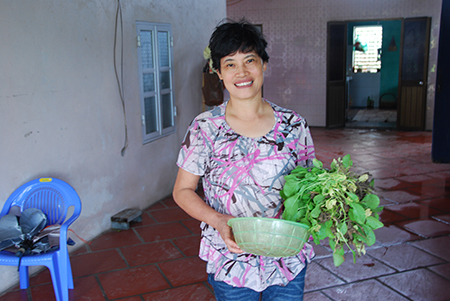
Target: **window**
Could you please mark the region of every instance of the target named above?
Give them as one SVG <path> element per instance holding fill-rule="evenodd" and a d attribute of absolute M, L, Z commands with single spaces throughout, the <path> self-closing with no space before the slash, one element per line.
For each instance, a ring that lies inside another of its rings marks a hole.
<path fill-rule="evenodd" d="M 143 139 L 144 144 L 175 132 L 175 112 L 173 92 L 173 65 L 172 50 L 173 44 L 170 24 L 165 24 L 142 22 L 136 22 L 138 45 L 138 52 L 139 72 Z"/>
<path fill-rule="evenodd" d="M 355 72 L 375 73 L 380 71 L 381 67 L 381 59 L 382 37 L 382 26 L 355 26 L 353 29 L 353 71 Z"/>

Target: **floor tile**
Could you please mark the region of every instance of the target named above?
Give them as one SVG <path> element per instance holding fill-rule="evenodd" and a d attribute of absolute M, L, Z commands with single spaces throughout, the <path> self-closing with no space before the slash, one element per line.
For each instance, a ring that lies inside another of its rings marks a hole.
<path fill-rule="evenodd" d="M 69 291 L 69 299 L 72 301 L 104 301 L 105 298 L 97 281 L 94 276 L 88 276 L 90 277 L 85 277 L 74 279 L 74 289 Z"/>
<path fill-rule="evenodd" d="M 325 268 L 330 271 L 337 276 L 347 282 L 353 282 L 390 274 L 395 273 L 396 271 L 380 262 L 367 255 L 357 256 L 354 264 L 353 257 L 351 252 L 345 254 L 345 262 L 338 267 L 335 267 L 332 257 L 320 260 L 318 263 Z"/>
<path fill-rule="evenodd" d="M 173 239 L 173 243 L 179 248 L 184 255 L 188 257 L 193 256 L 195 256 L 199 254 L 200 241 L 200 237 L 198 234 L 197 236 L 193 236 L 181 238 L 177 238 Z"/>
<path fill-rule="evenodd" d="M 379 189 L 390 190 L 398 190 L 407 187 L 409 187 L 413 184 L 409 183 L 406 183 L 399 181 L 396 179 L 379 179 L 374 182 L 375 188 Z"/>
<path fill-rule="evenodd" d="M 316 260 L 332 256 L 332 251 L 328 244 L 328 241 L 325 241 L 325 240 L 320 243 L 322 244 L 317 245 L 313 243 L 312 244 L 314 251 L 316 255 L 315 260 Z"/>
<path fill-rule="evenodd" d="M 73 277 L 80 277 L 114 270 L 126 268 L 127 266 L 126 262 L 125 262 L 117 251 L 118 250 L 112 249 L 114 250 L 109 250 L 87 253 L 71 257 L 71 263 L 72 267 Z"/>
<path fill-rule="evenodd" d="M 142 298 L 139 296 L 135 296 L 134 297 L 124 298 L 116 299 L 117 301 L 121 300 L 119 301 L 142 301 Z"/>
<path fill-rule="evenodd" d="M 107 232 L 96 238 L 90 243 L 89 247 L 94 251 L 116 248 L 124 246 L 132 245 L 141 243 L 141 241 L 138 237 L 134 232 L 132 228 L 127 230 L 119 231 L 114 230 L 110 230 Z"/>
<path fill-rule="evenodd" d="M 363 301 L 386 300 L 397 300 L 395 301 L 409 300 L 400 294 L 374 280 L 366 280 L 368 281 L 359 282 L 326 289 L 322 292 L 334 300 L 357 301 Z"/>
<path fill-rule="evenodd" d="M 397 222 L 409 220 L 410 219 L 403 215 L 399 214 L 390 209 L 390 208 L 392 204 L 387 205 L 380 202 L 380 205 L 384 207 L 383 211 L 379 214 L 380 218 L 380 221 L 387 226 L 393 224 Z"/>
<path fill-rule="evenodd" d="M 201 234 L 200 221 L 198 221 L 194 219 L 190 219 L 188 220 L 184 220 L 180 222 L 186 227 L 194 234 L 200 235 Z"/>
<path fill-rule="evenodd" d="M 432 216 L 432 218 L 443 223 L 444 223 L 448 225 L 450 225 L 450 214 L 445 214 L 447 215 L 438 215 Z"/>
<path fill-rule="evenodd" d="M 336 285 L 344 284 L 345 282 L 322 267 L 313 261 L 308 265 L 305 278 L 305 292 L 317 290 Z"/>
<path fill-rule="evenodd" d="M 170 282 L 174 287 L 206 281 L 207 279 L 206 266 L 206 262 L 205 262 L 196 256 L 196 257 L 187 258 L 175 260 L 168 262 L 160 263 L 159 266 L 161 270 Z"/>
<path fill-rule="evenodd" d="M 448 289 L 450 285 L 450 281 L 425 269 L 420 269 L 418 270 L 410 271 L 389 276 L 380 277 L 379 280 L 383 283 L 394 289 L 412 300 L 419 301 L 435 301 L 450 300 L 450 290 Z"/>
<path fill-rule="evenodd" d="M 440 211 L 437 210 L 428 206 L 419 203 L 413 202 L 409 203 L 405 203 L 396 205 L 389 206 L 384 209 L 388 210 L 393 211 L 398 214 L 408 217 L 410 219 L 428 219 L 430 216 L 440 214 Z"/>
<path fill-rule="evenodd" d="M 163 241 L 157 242 L 149 243 L 126 247 L 122 247 L 120 250 L 128 264 L 133 267 L 136 266 L 145 265 L 162 261 L 165 261 L 183 257 L 183 256 L 173 244 L 169 241 Z"/>
<path fill-rule="evenodd" d="M 56 301 L 55 293 L 54 292 L 53 286 L 50 282 L 50 284 L 47 284 L 35 286 L 31 287 L 31 296 L 33 300 L 41 300 L 52 301 Z"/>
<path fill-rule="evenodd" d="M 171 222 L 188 219 L 192 218 L 180 208 L 178 207 L 173 207 L 175 208 L 170 208 L 152 211 L 147 212 L 158 222 L 161 223 Z"/>
<path fill-rule="evenodd" d="M 421 198 L 413 194 L 409 193 L 405 191 L 398 190 L 396 191 L 387 191 L 379 193 L 378 195 L 394 203 L 405 203 L 413 201 L 420 199 Z"/>
<path fill-rule="evenodd" d="M 5 294 L 0 296 L 0 300 L 3 301 L 28 301 L 28 291 L 24 289 L 20 290 L 18 290 L 10 291 Z"/>
<path fill-rule="evenodd" d="M 450 236 L 443 236 L 445 237 L 441 237 L 428 239 L 412 242 L 411 241 L 411 245 L 412 245 L 423 250 L 440 258 L 450 262 Z"/>
<path fill-rule="evenodd" d="M 438 258 L 410 245 L 406 245 L 397 245 L 388 247 L 384 247 L 376 249 L 372 249 L 367 251 L 368 255 L 372 256 L 385 264 L 399 271 L 404 271 L 432 265 L 444 263 L 443 260 Z"/>
<path fill-rule="evenodd" d="M 447 264 L 443 264 L 430 267 L 428 269 L 442 276 L 448 280 L 450 280 L 450 263 L 445 263 Z"/>
<path fill-rule="evenodd" d="M 114 299 L 143 294 L 164 289 L 168 289 L 170 287 L 155 265 L 149 265 L 136 268 L 132 268 L 119 271 L 105 273 L 97 275 L 106 294 L 109 299 Z"/>
<path fill-rule="evenodd" d="M 309 292 L 311 293 L 306 293 L 305 292 L 303 301 L 330 301 L 330 299 L 322 293 L 320 292 Z"/>
<path fill-rule="evenodd" d="M 445 224 L 435 220 L 416 220 L 412 221 L 402 222 L 397 223 L 397 225 L 407 230 L 423 237 L 428 238 L 444 235 L 450 234 L 450 225 Z"/>
<path fill-rule="evenodd" d="M 435 198 L 427 200 L 419 201 L 419 203 L 426 205 L 439 210 L 445 213 L 450 213 L 450 197 L 438 197 L 440 198 Z"/>
<path fill-rule="evenodd" d="M 375 230 L 374 232 L 376 236 L 376 244 L 383 246 L 388 246 L 415 240 L 420 239 L 420 237 L 416 235 L 398 227 L 394 225 L 389 225 Z"/>
<path fill-rule="evenodd" d="M 188 236 L 193 235 L 179 222 L 173 222 L 171 223 L 159 224 L 148 226 L 136 228 L 135 227 L 135 231 L 143 238 L 145 242 L 150 242 L 169 239 L 180 237 Z"/>
<path fill-rule="evenodd" d="M 52 282 L 50 272 L 48 268 L 44 267 L 41 271 L 31 276 L 30 275 L 29 282 L 30 280 L 30 285 L 38 285 L 42 284 L 51 283 Z M 72 262 L 71 265 L 73 265 Z"/>
<path fill-rule="evenodd" d="M 144 295 L 143 297 L 145 301 L 199 301 L 215 301 L 214 294 L 203 284 L 193 284 L 195 285 L 190 285 L 162 291 Z"/>

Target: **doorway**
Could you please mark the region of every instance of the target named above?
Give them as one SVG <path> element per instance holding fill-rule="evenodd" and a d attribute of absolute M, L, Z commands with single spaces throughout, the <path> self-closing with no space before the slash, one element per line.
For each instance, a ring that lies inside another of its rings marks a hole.
<path fill-rule="evenodd" d="M 414 130 L 423 130 L 425 126 L 426 85 L 428 57 L 430 18 L 416 18 L 414 19 L 405 19 L 370 21 L 341 21 L 328 23 L 327 63 L 327 127 L 347 127 L 380 128 Z M 376 31 L 382 29 L 381 40 L 370 49 L 371 38 L 363 37 L 360 30 L 366 29 L 368 33 Z M 358 55 L 364 59 L 359 61 L 355 59 Z M 369 56 L 373 62 L 366 64 Z"/>
<path fill-rule="evenodd" d="M 401 30 L 401 20 L 389 20 L 385 21 L 355 22 L 348 22 L 347 29 L 347 45 L 346 54 L 347 106 L 346 127 L 383 128 L 396 128 L 397 121 L 398 80 L 400 61 L 400 48 L 396 44 L 400 44 Z"/>

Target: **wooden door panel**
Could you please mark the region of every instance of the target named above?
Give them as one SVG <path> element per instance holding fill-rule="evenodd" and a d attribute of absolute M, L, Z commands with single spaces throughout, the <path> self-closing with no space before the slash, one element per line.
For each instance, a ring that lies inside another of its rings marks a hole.
<path fill-rule="evenodd" d="M 346 78 L 346 53 L 345 53 L 347 37 L 347 22 L 328 22 L 327 41 L 327 81 L 326 116 L 326 127 L 345 127 L 345 100 Z"/>
<path fill-rule="evenodd" d="M 426 106 L 424 94 L 425 90 L 424 86 L 403 86 L 401 89 L 399 106 L 399 110 L 398 114 L 403 117 L 399 119 L 398 123 L 398 127 L 407 130 L 413 130 L 420 129 L 424 126 L 425 122 L 425 114 L 424 107 Z"/>
<path fill-rule="evenodd" d="M 397 125 L 399 129 L 408 130 L 425 130 L 426 95 L 429 45 L 431 20 L 427 17 L 417 18 L 405 19 L 403 22 L 402 34 L 401 67 L 399 74 L 400 79 L 399 92 L 399 102 L 397 116 Z"/>
<path fill-rule="evenodd" d="M 329 83 L 328 87 L 327 108 L 327 115 L 328 127 L 341 127 L 345 121 L 344 116 L 345 118 L 345 87 L 340 84 L 336 85 Z"/>

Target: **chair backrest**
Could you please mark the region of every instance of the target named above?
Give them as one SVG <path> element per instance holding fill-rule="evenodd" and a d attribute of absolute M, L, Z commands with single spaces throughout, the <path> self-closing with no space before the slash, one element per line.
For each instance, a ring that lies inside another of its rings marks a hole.
<path fill-rule="evenodd" d="M 58 224 L 62 224 L 65 220 L 70 207 L 73 206 L 73 210 L 72 217 L 77 218 L 81 211 L 81 202 L 77 193 L 70 185 L 63 181 L 55 178 L 39 178 L 31 181 L 21 186 L 12 193 L 5 203 L 0 216 L 7 214 L 13 206 L 19 207 L 21 212 L 29 208 L 37 208 L 44 212 L 48 219 L 48 225 Z"/>

